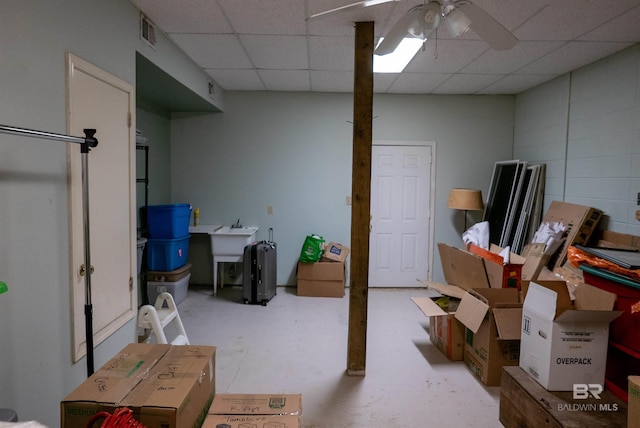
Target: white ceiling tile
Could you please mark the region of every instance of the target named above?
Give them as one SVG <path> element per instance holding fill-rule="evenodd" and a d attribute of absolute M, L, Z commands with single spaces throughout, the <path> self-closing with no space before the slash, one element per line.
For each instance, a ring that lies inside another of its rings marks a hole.
<path fill-rule="evenodd" d="M 293 34 L 304 35 L 306 31 L 304 8 L 304 2 L 299 0 L 217 0 L 226 15 L 232 23 L 235 32 L 242 34 Z"/>
<path fill-rule="evenodd" d="M 409 93 L 422 94 L 431 93 L 436 88 L 452 76 L 452 74 L 422 73 L 402 73 L 389 89 L 389 92 L 396 93 Z"/>
<path fill-rule="evenodd" d="M 215 1 L 207 0 L 189 0 L 188 5 L 183 1 L 167 0 L 130 0 L 139 9 L 147 11 L 148 18 L 167 33 L 231 33 L 231 28 L 227 21 L 223 17 L 222 12 Z"/>
<path fill-rule="evenodd" d="M 311 90 L 317 92 L 352 92 L 354 85 L 354 72 L 334 71 L 317 71 L 313 70 L 310 72 L 311 80 Z"/>
<path fill-rule="evenodd" d="M 478 94 L 517 94 L 531 88 L 539 85 L 556 77 L 552 75 L 508 75 L 479 91 Z"/>
<path fill-rule="evenodd" d="M 241 35 L 240 39 L 256 68 L 289 69 L 307 69 L 309 62 L 307 52 L 307 39 L 303 36 L 281 36 L 263 35 L 259 36 L 249 35 Z"/>
<path fill-rule="evenodd" d="M 314 70 L 346 71 L 353 70 L 355 46 L 352 39 L 347 37 L 309 37 L 310 68 Z"/>
<path fill-rule="evenodd" d="M 572 40 L 579 37 L 613 18 L 629 8 L 629 3 L 637 3 L 624 0 L 601 0 L 597 1 L 587 0 L 564 0 L 553 2 L 517 29 L 514 33 L 519 40 Z"/>
<path fill-rule="evenodd" d="M 456 74 L 433 90 L 432 93 L 439 94 L 473 94 L 482 89 L 494 83 L 503 76 L 498 75 L 476 74 Z"/>
<path fill-rule="evenodd" d="M 488 49 L 481 55 L 468 64 L 468 65 L 460 70 L 465 73 L 495 73 L 499 74 L 506 73 L 511 73 L 555 50 L 564 44 L 564 42 L 536 41 L 519 41 L 512 50 L 504 51 L 496 51 L 492 49 Z"/>
<path fill-rule="evenodd" d="M 309 71 L 303 70 L 258 70 L 258 74 L 259 74 L 266 87 L 266 90 L 273 91 L 311 91 L 310 76 Z"/>
<path fill-rule="evenodd" d="M 558 49 L 520 69 L 516 71 L 516 74 L 542 74 L 557 75 L 569 72 L 630 46 L 629 43 L 584 42 L 571 42 L 562 46 Z"/>
<path fill-rule="evenodd" d="M 636 6 L 629 11 L 617 17 L 597 28 L 581 36 L 578 40 L 599 41 L 640 41 L 640 6 Z"/>
<path fill-rule="evenodd" d="M 374 92 L 379 93 L 384 93 L 388 91 L 392 84 L 393 84 L 400 74 L 398 73 L 374 73 Z"/>
<path fill-rule="evenodd" d="M 438 73 L 454 73 L 459 71 L 467 65 L 472 60 L 483 52 L 488 49 L 488 45 L 484 42 L 475 40 L 438 40 L 432 39 L 427 41 L 424 50 L 419 51 L 414 58 L 405 69 L 407 72 Z"/>
<path fill-rule="evenodd" d="M 249 70 L 245 69 L 235 70 L 230 69 L 222 70 L 215 70 L 207 69 L 208 74 L 225 90 L 250 90 L 261 91 L 266 89 L 258 74 L 255 70 Z"/>
<path fill-rule="evenodd" d="M 179 34 L 174 34 L 171 37 L 181 49 L 195 61 L 199 65 L 204 68 L 222 68 L 226 69 L 239 68 L 254 68 L 244 51 L 236 36 L 232 35 Z"/>

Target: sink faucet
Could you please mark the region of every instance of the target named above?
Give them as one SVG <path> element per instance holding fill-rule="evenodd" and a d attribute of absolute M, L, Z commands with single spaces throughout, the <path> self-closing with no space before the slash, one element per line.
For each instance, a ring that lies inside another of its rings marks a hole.
<path fill-rule="evenodd" d="M 238 218 L 236 223 L 231 226 L 231 228 L 241 228 L 243 227 L 240 222 L 240 219 Z"/>

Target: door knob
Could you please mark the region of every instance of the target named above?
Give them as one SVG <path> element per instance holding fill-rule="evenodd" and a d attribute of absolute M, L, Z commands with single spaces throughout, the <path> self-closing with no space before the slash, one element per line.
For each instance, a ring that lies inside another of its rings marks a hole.
<path fill-rule="evenodd" d="M 79 272 L 80 276 L 84 276 L 86 272 L 86 269 L 84 264 L 83 263 L 80 267 Z M 93 274 L 94 272 L 94 266 L 92 265 L 90 265 L 90 274 Z"/>

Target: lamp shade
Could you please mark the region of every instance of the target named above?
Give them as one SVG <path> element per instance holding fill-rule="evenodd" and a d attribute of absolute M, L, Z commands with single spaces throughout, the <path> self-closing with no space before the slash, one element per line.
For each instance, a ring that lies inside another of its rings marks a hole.
<path fill-rule="evenodd" d="M 455 188 L 450 191 L 448 202 L 448 208 L 463 210 L 481 210 L 484 208 L 482 198 L 481 190 Z"/>

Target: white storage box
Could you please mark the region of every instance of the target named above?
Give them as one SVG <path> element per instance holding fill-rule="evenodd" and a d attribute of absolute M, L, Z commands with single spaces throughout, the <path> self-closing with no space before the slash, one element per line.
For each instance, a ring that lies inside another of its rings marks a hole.
<path fill-rule="evenodd" d="M 529 283 L 524 302 L 519 366 L 549 391 L 572 391 L 575 384 L 595 384 L 604 385 L 610 322 L 622 313 L 612 310 L 616 295 L 585 284 L 580 284 L 576 290 L 575 305 L 571 300 L 565 281 L 538 281 Z"/>
<path fill-rule="evenodd" d="M 147 295 L 149 300 L 149 304 L 153 305 L 155 302 L 158 295 L 163 292 L 169 292 L 172 296 L 177 306 L 186 298 L 188 290 L 188 286 L 191 274 L 190 273 L 177 281 L 172 282 L 156 281 L 147 281 Z"/>

